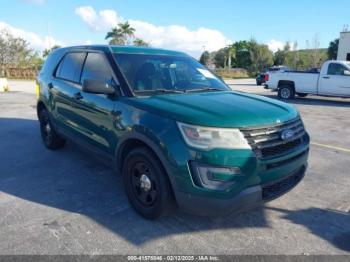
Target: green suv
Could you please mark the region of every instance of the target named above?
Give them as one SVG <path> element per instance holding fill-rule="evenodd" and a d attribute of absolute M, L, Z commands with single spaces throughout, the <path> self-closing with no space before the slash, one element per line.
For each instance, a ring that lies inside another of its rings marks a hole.
<path fill-rule="evenodd" d="M 63 147 L 67 138 L 113 160 L 122 175 L 126 193 L 131 204 L 139 214 L 147 218 L 154 219 L 179 207 L 183 210 L 205 215 L 225 213 L 255 205 L 281 196 L 300 182 L 306 170 L 309 147 L 309 139 L 299 114 L 295 108 L 285 103 L 263 97 L 231 91 L 227 85 L 196 60 L 181 52 L 149 48 L 110 46 L 80 46 L 57 49 L 48 57 L 37 79 L 39 90 L 37 109 L 42 139 L 46 147 L 53 150 Z"/>

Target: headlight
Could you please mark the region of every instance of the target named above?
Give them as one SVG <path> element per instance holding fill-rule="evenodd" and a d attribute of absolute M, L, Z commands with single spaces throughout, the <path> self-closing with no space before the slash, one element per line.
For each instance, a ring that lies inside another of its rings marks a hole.
<path fill-rule="evenodd" d="M 216 128 L 196 126 L 186 124 L 177 122 L 184 139 L 188 145 L 192 147 L 201 149 L 208 150 L 215 148 L 232 149 L 249 149 L 251 148 L 247 141 L 244 137 L 242 133 L 237 129 L 225 128 Z"/>

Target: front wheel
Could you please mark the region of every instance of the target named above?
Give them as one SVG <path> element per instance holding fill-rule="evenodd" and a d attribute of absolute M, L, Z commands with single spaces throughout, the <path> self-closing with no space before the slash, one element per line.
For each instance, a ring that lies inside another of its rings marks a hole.
<path fill-rule="evenodd" d="M 168 214 L 174 209 L 174 200 L 170 184 L 166 173 L 161 163 L 152 151 L 144 147 L 133 149 L 130 153 L 129 153 L 124 161 L 122 173 L 126 194 L 131 204 L 137 212 L 147 219 L 154 219 Z"/>
<path fill-rule="evenodd" d="M 281 86 L 278 90 L 278 96 L 279 98 L 287 100 L 288 99 L 293 99 L 295 97 L 295 93 L 293 87 L 292 87 L 288 85 L 284 85 L 286 86 Z"/>

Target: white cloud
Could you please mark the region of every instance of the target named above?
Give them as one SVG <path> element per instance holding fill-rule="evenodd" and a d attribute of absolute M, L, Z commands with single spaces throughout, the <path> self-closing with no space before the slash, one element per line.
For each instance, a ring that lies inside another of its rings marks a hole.
<path fill-rule="evenodd" d="M 275 51 L 282 50 L 284 48 L 285 44 L 285 42 L 280 41 L 273 39 L 271 39 L 267 44 L 269 48 L 272 52 L 277 52 Z"/>
<path fill-rule="evenodd" d="M 163 26 L 154 25 L 145 21 L 129 19 L 129 23 L 136 29 L 135 37 L 139 37 L 148 42 L 154 47 L 165 48 L 179 50 L 189 53 L 198 58 L 204 48 L 209 51 L 214 51 L 223 47 L 232 42 L 224 35 L 220 31 L 203 27 L 201 27 L 195 30 L 191 30 L 184 26 L 177 25 Z M 83 6 L 76 8 L 75 12 L 93 31 L 100 32 L 106 32 L 119 23 L 125 21 L 122 17 L 118 16 L 117 12 L 109 9 L 96 12 L 95 9 L 90 6 Z"/>
<path fill-rule="evenodd" d="M 38 50 L 42 50 L 46 48 L 52 47 L 54 45 L 58 45 L 65 46 L 65 42 L 59 41 L 50 36 L 40 36 L 37 34 L 32 32 L 28 32 L 24 30 L 14 27 L 4 22 L 0 21 L 0 31 L 4 30 L 16 37 L 20 37 L 28 41 L 30 46 L 34 49 Z"/>
<path fill-rule="evenodd" d="M 94 31 L 103 31 L 108 30 L 112 27 L 117 25 L 121 20 L 118 16 L 116 12 L 112 10 L 103 10 L 101 11 L 97 14 L 95 10 L 90 6 L 82 6 L 75 9 L 75 12 L 89 27 L 91 29 Z"/>

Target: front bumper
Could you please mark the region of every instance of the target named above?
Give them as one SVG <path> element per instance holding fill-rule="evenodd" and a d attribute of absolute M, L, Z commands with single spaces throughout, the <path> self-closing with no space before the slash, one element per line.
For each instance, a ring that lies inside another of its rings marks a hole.
<path fill-rule="evenodd" d="M 220 215 L 232 213 L 232 212 L 247 209 L 277 198 L 283 195 L 292 189 L 301 181 L 305 174 L 307 164 L 304 165 L 295 170 L 281 179 L 279 180 L 260 185 L 247 188 L 234 197 L 229 199 L 222 199 L 200 196 L 182 192 L 176 192 L 176 196 L 177 202 L 183 211 L 203 215 Z"/>

